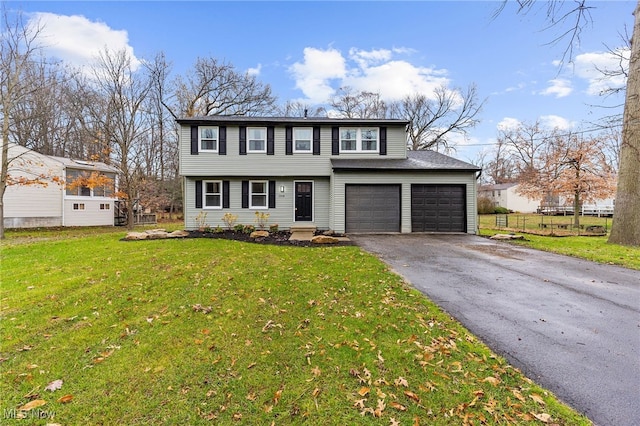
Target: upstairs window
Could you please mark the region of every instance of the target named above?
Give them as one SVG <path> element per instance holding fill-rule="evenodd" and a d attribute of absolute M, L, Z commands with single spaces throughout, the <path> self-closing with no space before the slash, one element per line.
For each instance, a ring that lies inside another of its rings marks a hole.
<path fill-rule="evenodd" d="M 266 151 L 266 128 L 247 128 L 248 152 L 265 153 Z"/>
<path fill-rule="evenodd" d="M 199 127 L 199 143 L 200 151 L 207 152 L 218 152 L 218 127 Z"/>
<path fill-rule="evenodd" d="M 203 184 L 204 197 L 203 195 L 204 203 L 204 208 L 222 208 L 222 181 L 204 181 Z"/>
<path fill-rule="evenodd" d="M 340 152 L 378 152 L 379 142 L 379 133 L 377 128 L 340 128 Z"/>
<path fill-rule="evenodd" d="M 249 197 L 250 201 L 250 208 L 267 208 L 268 192 L 268 181 L 251 181 L 249 185 L 250 191 Z"/>
<path fill-rule="evenodd" d="M 293 144 L 294 148 L 294 152 L 311 152 L 312 148 L 312 128 L 295 128 L 293 134 L 294 132 L 294 139 Z"/>

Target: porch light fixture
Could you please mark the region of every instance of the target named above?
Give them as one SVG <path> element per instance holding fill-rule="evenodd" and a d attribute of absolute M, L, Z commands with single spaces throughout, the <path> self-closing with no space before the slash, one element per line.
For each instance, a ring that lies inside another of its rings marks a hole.
<path fill-rule="evenodd" d="M 285 192 L 285 187 L 286 186 L 282 185 L 280 187 L 280 192 L 283 193 Z"/>

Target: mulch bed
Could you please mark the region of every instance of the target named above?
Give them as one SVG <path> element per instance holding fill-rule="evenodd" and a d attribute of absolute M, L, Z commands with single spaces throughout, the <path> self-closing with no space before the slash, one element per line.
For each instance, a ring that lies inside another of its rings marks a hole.
<path fill-rule="evenodd" d="M 193 231 L 186 231 L 190 234 L 186 238 L 200 238 L 223 239 L 259 244 L 289 246 L 311 247 L 334 246 L 351 246 L 356 244 L 350 241 L 340 241 L 336 243 L 328 244 L 319 244 L 308 241 L 290 241 L 291 232 L 287 231 L 270 232 L 268 237 L 251 238 L 249 233 L 226 230 L 219 232 L 208 232 L 192 230 Z M 316 235 L 321 235 L 321 233 L 316 233 Z"/>

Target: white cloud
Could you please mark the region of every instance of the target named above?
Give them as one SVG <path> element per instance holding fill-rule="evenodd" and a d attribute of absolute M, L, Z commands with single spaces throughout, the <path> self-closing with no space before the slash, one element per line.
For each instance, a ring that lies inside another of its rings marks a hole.
<path fill-rule="evenodd" d="M 625 48 L 615 49 L 615 52 L 594 52 L 577 55 L 575 59 L 575 73 L 581 78 L 587 80 L 588 84 L 587 94 L 595 96 L 600 95 L 608 89 L 623 87 L 626 83 L 626 78 L 622 75 L 605 76 L 601 71 L 614 72 L 623 69 L 628 70 L 628 65 L 630 53 L 629 49 Z"/>
<path fill-rule="evenodd" d="M 521 121 L 515 118 L 509 117 L 504 117 L 496 126 L 498 130 L 506 131 L 509 130 L 513 130 L 517 129 L 520 125 Z"/>
<path fill-rule="evenodd" d="M 309 47 L 304 49 L 304 61 L 295 63 L 290 67 L 290 71 L 293 75 L 296 81 L 296 85 L 312 103 L 323 103 L 333 94 L 334 90 L 330 84 L 330 80 L 344 78 L 346 74 L 346 68 L 345 59 L 339 51 L 334 49 L 323 50 Z"/>
<path fill-rule="evenodd" d="M 541 92 L 539 92 L 543 95 L 555 95 L 556 98 L 566 97 L 572 93 L 573 89 L 569 80 L 559 78 L 557 79 L 553 79 L 549 81 L 550 86 Z"/>
<path fill-rule="evenodd" d="M 132 60 L 132 69 L 136 69 L 142 64 L 134 55 L 133 47 L 129 45 L 128 34 L 126 30 L 114 30 L 104 23 L 100 22 L 93 22 L 82 16 L 76 15 L 68 16 L 42 12 L 38 12 L 30 15 L 28 25 L 34 27 L 39 25 L 42 29 L 39 36 L 39 41 L 48 55 L 55 57 L 74 67 L 83 68 L 95 61 L 100 52 L 106 49 L 113 52 L 120 51 L 124 49 Z"/>
<path fill-rule="evenodd" d="M 419 67 L 404 60 L 396 59 L 396 55 L 411 54 L 413 50 L 405 48 L 362 50 L 354 48 L 350 49 L 346 57 L 338 50 L 331 48 L 325 50 L 309 47 L 304 49 L 304 61 L 295 63 L 289 68 L 296 83 L 296 87 L 300 88 L 310 103 L 325 103 L 337 88 L 347 86 L 357 91 L 377 92 L 386 100 L 398 100 L 409 94 L 416 93 L 424 93 L 429 97 L 437 87 L 449 84 L 450 80 L 446 76 L 448 71 L 425 67 Z"/>
<path fill-rule="evenodd" d="M 538 117 L 542 126 L 552 129 L 564 130 L 568 130 L 574 127 L 574 123 L 567 119 L 563 117 L 555 115 L 546 115 Z"/>
<path fill-rule="evenodd" d="M 256 76 L 260 75 L 262 67 L 262 64 L 258 64 L 257 67 L 247 69 L 247 74 L 251 76 Z"/>

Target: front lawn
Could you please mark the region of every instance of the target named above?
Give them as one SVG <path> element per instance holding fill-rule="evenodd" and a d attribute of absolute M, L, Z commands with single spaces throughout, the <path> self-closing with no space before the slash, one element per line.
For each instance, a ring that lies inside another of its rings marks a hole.
<path fill-rule="evenodd" d="M 190 424 L 306 424 L 323 425 L 352 424 L 406 425 L 483 424 L 540 424 L 577 425 L 590 423 L 524 377 L 416 291 L 406 285 L 380 261 L 356 247 L 309 248 L 270 246 L 213 239 L 195 239 L 122 242 L 121 232 L 61 233 L 46 236 L 13 234 L 2 245 L 0 304 L 0 406 L 4 424 L 25 424 L 23 418 L 31 424 L 91 425 Z"/>

